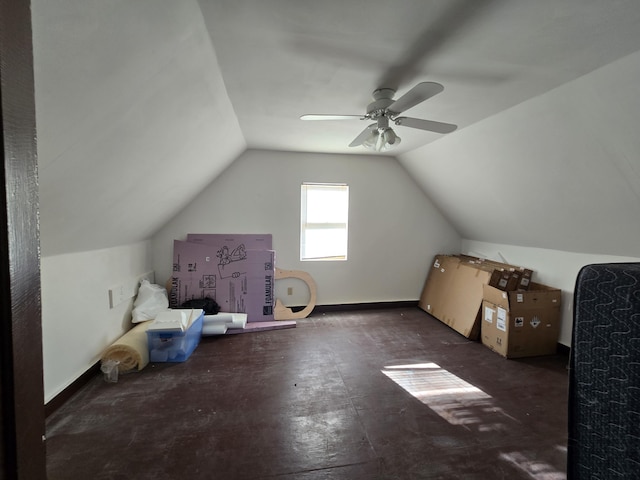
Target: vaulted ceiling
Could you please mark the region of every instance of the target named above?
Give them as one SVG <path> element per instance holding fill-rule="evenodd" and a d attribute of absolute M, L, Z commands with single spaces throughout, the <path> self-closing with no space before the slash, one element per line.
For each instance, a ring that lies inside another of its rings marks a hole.
<path fill-rule="evenodd" d="M 408 111 L 409 116 L 455 123 L 462 129 L 581 76 L 637 50 L 640 43 L 640 9 L 634 1 L 576 0 L 402 0 L 398 1 L 362 0 L 300 0 L 199 0 L 229 96 L 248 144 L 253 148 L 323 152 L 364 153 L 363 147 L 349 148 L 348 144 L 370 121 L 300 122 L 299 115 L 309 113 L 364 114 L 374 89 L 386 87 L 394 88 L 400 96 L 420 81 L 441 82 L 445 91 Z M 399 127 L 402 143 L 394 151 L 396 155 L 440 139 L 441 135 Z"/>
<path fill-rule="evenodd" d="M 33 0 L 34 59 L 44 255 L 111 246 L 148 238 L 247 148 L 306 152 L 371 154 L 362 147 L 347 146 L 368 123 L 360 120 L 302 122 L 302 113 L 363 114 L 374 90 L 386 86 L 401 95 L 420 81 L 442 83 L 445 91 L 405 112 L 409 116 L 458 124 L 456 132 L 442 135 L 404 127 L 395 127 L 403 142 L 391 153 L 401 162 L 427 194 L 466 238 L 558 249 L 640 256 L 637 240 L 640 236 L 640 150 L 635 127 L 640 123 L 639 86 L 640 4 L 635 0 L 313 0 L 141 0 L 134 2 L 94 0 Z M 600 221 L 603 225 L 594 236 L 583 234 Z"/>

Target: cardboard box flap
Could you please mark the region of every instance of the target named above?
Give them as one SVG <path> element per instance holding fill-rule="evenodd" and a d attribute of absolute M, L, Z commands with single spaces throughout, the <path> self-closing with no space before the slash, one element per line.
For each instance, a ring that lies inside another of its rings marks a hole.
<path fill-rule="evenodd" d="M 448 255 L 437 255 L 434 259 L 433 263 L 423 289 L 419 302 L 419 307 L 433 315 L 439 316 L 441 310 L 440 308 L 444 301 L 444 297 L 449 289 L 449 285 L 453 277 L 453 274 L 460 260 L 457 257 Z"/>
<path fill-rule="evenodd" d="M 483 285 L 483 299 L 495 305 L 508 309 L 509 305 L 509 299 L 508 292 L 500 290 L 490 285 L 486 284 L 487 285 Z"/>
<path fill-rule="evenodd" d="M 455 268 L 460 263 L 460 259 L 458 257 L 450 255 L 436 255 L 433 263 L 432 267 L 437 270 L 444 271 L 449 268 Z"/>
<path fill-rule="evenodd" d="M 505 292 L 489 285 L 483 285 L 483 299 L 507 310 L 522 309 L 530 309 L 559 308 L 561 303 L 561 290 L 532 282 L 528 291 L 519 290 L 515 291 Z"/>

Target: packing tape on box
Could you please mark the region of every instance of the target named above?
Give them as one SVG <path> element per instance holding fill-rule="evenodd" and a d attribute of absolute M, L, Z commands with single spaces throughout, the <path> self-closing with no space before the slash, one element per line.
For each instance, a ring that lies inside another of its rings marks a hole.
<path fill-rule="evenodd" d="M 148 341 L 146 332 L 148 324 L 152 321 L 148 321 L 139 323 L 106 349 L 102 355 L 101 361 L 111 360 L 119 362 L 118 367 L 119 373 L 125 373 L 135 369 L 140 370 L 144 368 L 149 362 L 149 358 Z"/>

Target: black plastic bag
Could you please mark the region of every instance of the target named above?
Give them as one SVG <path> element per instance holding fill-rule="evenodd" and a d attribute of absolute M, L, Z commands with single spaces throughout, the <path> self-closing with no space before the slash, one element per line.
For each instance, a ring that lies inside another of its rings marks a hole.
<path fill-rule="evenodd" d="M 220 311 L 220 307 L 215 300 L 208 297 L 203 298 L 188 300 L 181 305 L 181 308 L 187 308 L 200 309 L 204 310 L 205 315 L 215 315 Z"/>

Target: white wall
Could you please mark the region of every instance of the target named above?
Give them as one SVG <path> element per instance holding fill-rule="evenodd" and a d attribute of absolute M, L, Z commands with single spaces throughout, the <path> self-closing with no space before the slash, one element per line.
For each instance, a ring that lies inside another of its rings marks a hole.
<path fill-rule="evenodd" d="M 171 274 L 173 239 L 183 240 L 187 233 L 272 233 L 278 268 L 308 271 L 318 285 L 318 305 L 369 302 L 415 300 L 419 298 L 431 260 L 436 253 L 452 253 L 460 251 L 460 237 L 420 190 L 395 159 L 388 157 L 313 154 L 249 150 L 242 155 L 186 208 L 152 237 L 153 265 L 158 283 L 167 281 Z M 347 262 L 299 262 L 300 186 L 303 182 L 344 182 L 350 185 L 349 251 Z M 282 298 L 277 287 L 276 293 L 287 305 L 306 304 L 306 300 Z"/>
<path fill-rule="evenodd" d="M 152 270 L 148 241 L 135 244 L 100 250 L 43 257 L 41 263 L 43 351 L 43 363 L 45 402 L 49 401 L 68 386 L 98 361 L 103 350 L 130 328 L 131 311 L 133 298 L 110 310 L 108 292 L 110 288 L 119 284 L 129 284 L 137 281 L 138 277 Z"/>
<path fill-rule="evenodd" d="M 562 291 L 562 324 L 559 342 L 570 347 L 573 321 L 573 297 L 575 284 L 578 272 L 584 266 L 589 264 L 625 262 L 640 262 L 640 258 L 605 255 L 584 254 L 564 251 L 490 243 L 463 239 L 461 252 L 476 256 L 526 267 L 534 270 L 533 281 L 563 290 Z"/>

